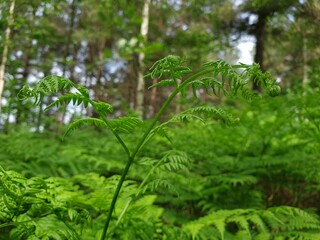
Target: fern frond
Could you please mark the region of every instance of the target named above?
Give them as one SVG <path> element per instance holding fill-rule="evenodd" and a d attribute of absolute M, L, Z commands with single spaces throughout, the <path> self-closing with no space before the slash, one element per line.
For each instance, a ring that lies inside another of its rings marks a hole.
<path fill-rule="evenodd" d="M 28 86 L 24 86 L 19 92 L 18 95 L 19 99 L 24 100 L 28 98 L 35 98 L 35 104 L 39 104 L 41 97 L 46 96 L 50 94 L 58 92 L 60 90 L 67 90 L 72 88 L 73 87 L 77 88 L 76 84 L 75 84 L 70 80 L 62 77 L 56 76 L 47 76 L 37 83 L 37 84 L 34 89 L 30 89 Z"/>
<path fill-rule="evenodd" d="M 159 160 L 154 159 L 150 158 L 142 158 L 139 162 L 140 166 L 141 165 L 153 166 L 152 167 L 139 187 L 139 192 L 144 193 L 148 189 L 154 192 L 158 187 L 162 187 L 175 192 L 178 196 L 178 193 L 173 185 L 166 179 L 162 178 L 162 173 L 168 173 L 168 171 L 173 172 L 181 170 L 187 170 L 188 165 L 190 164 L 190 160 L 186 153 L 179 151 L 173 150 L 165 153 L 165 155 Z M 152 178 L 154 179 L 147 183 L 148 178 Z"/>
<path fill-rule="evenodd" d="M 244 185 L 248 185 L 255 184 L 258 180 L 257 178 L 251 175 L 241 174 L 221 174 L 223 175 L 219 175 L 210 177 L 210 179 L 211 179 L 219 184 L 225 184 L 235 186 Z"/>
<path fill-rule="evenodd" d="M 238 123 L 239 122 L 239 118 L 235 118 L 230 114 L 226 112 L 222 109 L 209 106 L 199 106 L 201 107 L 196 107 L 187 109 L 187 110 L 175 115 L 170 119 L 154 128 L 150 133 L 146 140 L 145 139 L 145 143 L 149 141 L 153 136 L 157 134 L 166 138 L 170 142 L 172 142 L 166 131 L 167 126 L 171 124 L 181 122 L 185 123 L 189 122 L 196 121 L 203 123 L 205 123 L 208 118 L 210 118 L 220 120 L 224 123 L 230 125 L 234 125 Z"/>
<path fill-rule="evenodd" d="M 197 120 L 204 123 L 205 121 L 204 119 L 199 116 L 198 115 L 186 112 L 184 112 L 173 116 L 169 121 L 170 121 L 170 123 L 178 122 L 182 122 L 186 123 L 188 122 Z"/>
<path fill-rule="evenodd" d="M 89 98 L 89 90 L 85 87 L 79 84 L 74 87 L 81 93 L 81 95 L 85 98 Z"/>
<path fill-rule="evenodd" d="M 102 120 L 95 118 L 86 118 L 84 119 L 80 119 L 76 120 L 70 124 L 69 124 L 68 128 L 65 133 L 64 132 L 63 138 L 65 137 L 71 132 L 78 129 L 79 128 L 84 125 L 94 125 L 98 127 L 107 127 L 106 123 Z"/>
<path fill-rule="evenodd" d="M 57 216 L 55 214 L 51 214 L 51 215 L 46 216 L 35 222 L 35 234 L 37 237 L 51 239 L 59 240 L 66 239 L 75 240 L 79 239 L 79 237 L 74 230 L 67 225 L 63 222 L 59 220 Z"/>
<path fill-rule="evenodd" d="M 169 171 L 175 171 L 185 169 L 185 170 L 189 169 L 187 168 L 190 163 L 190 160 L 186 153 L 181 151 L 177 151 L 173 150 L 166 153 L 164 157 L 159 161 L 161 162 L 158 166 L 159 169 L 161 169 Z"/>
<path fill-rule="evenodd" d="M 142 121 L 142 120 L 138 118 L 134 117 L 123 117 L 121 118 L 115 119 L 110 121 L 110 123 L 113 129 L 118 132 L 125 133 L 131 133 L 134 129 L 136 127 L 143 122 Z"/>
<path fill-rule="evenodd" d="M 151 86 L 150 88 L 156 87 L 159 86 L 167 86 L 178 85 L 177 81 L 178 79 L 182 79 L 183 75 L 190 73 L 192 71 L 189 67 L 181 65 L 184 62 L 183 59 L 177 56 L 170 55 L 160 60 L 159 60 L 153 64 L 153 65 L 150 69 L 150 73 L 145 76 L 146 77 L 150 77 L 153 79 L 161 79 L 163 76 L 167 78 L 166 80 L 161 80 L 157 83 Z"/>
<path fill-rule="evenodd" d="M 219 239 L 224 239 L 224 235 L 229 231 L 226 228 L 227 225 L 232 223 L 237 226 L 237 231 L 232 233 L 233 236 L 242 231 L 241 235 L 257 236 L 257 239 L 270 239 L 270 237 L 292 237 L 313 236 L 305 239 L 316 239 L 318 238 L 313 238 L 320 228 L 320 220 L 316 216 L 299 209 L 291 207 L 282 206 L 280 207 L 275 207 L 264 210 L 245 209 L 225 210 L 221 210 L 212 212 L 206 216 L 192 222 L 187 223 L 182 227 L 195 239 L 203 231 L 210 226 L 214 226 L 219 232 L 221 236 Z"/>
<path fill-rule="evenodd" d="M 72 105 L 80 105 L 82 102 L 86 108 L 90 103 L 99 115 L 104 116 L 112 112 L 114 110 L 110 104 L 103 102 L 98 102 L 90 100 L 89 93 L 88 89 L 81 85 L 80 84 L 76 85 L 71 81 L 62 77 L 54 76 L 49 76 L 44 78 L 36 85 L 34 89 L 31 89 L 27 86 L 25 86 L 19 91 L 18 96 L 22 101 L 28 98 L 35 98 L 35 104 L 39 104 L 42 97 L 50 94 L 55 93 L 60 90 L 68 90 L 74 87 L 79 93 L 67 93 L 60 97 L 44 109 L 47 110 L 55 106 L 59 107 L 60 105 L 64 105 L 68 104 L 72 101 Z"/>
<path fill-rule="evenodd" d="M 250 81 L 257 82 L 263 87 L 270 96 L 275 96 L 279 94 L 281 90 L 279 86 L 276 84 L 276 80 L 271 76 L 269 72 L 263 73 L 260 69 L 258 64 L 248 65 L 241 63 L 237 65 L 232 65 L 222 60 L 218 60 L 214 61 L 211 61 L 203 65 L 208 69 L 212 69 L 212 76 L 195 79 L 191 81 L 186 84 L 185 88 L 192 87 L 195 97 L 197 97 L 196 91 L 202 86 L 210 95 L 210 88 L 214 95 L 218 96 L 222 93 L 227 96 L 232 96 L 237 95 L 240 91 L 242 97 L 248 100 L 258 97 L 255 93 L 250 91 L 247 86 Z"/>
<path fill-rule="evenodd" d="M 154 84 L 147 88 L 150 89 L 157 87 L 169 86 L 173 86 L 176 85 L 176 81 L 173 79 L 167 79 L 165 80 L 161 80 L 161 81 Z"/>
<path fill-rule="evenodd" d="M 154 179 L 146 184 L 146 185 L 138 192 L 142 194 L 144 193 L 148 190 L 152 192 L 154 192 L 158 189 L 160 188 L 165 189 L 176 194 L 177 195 L 179 195 L 177 190 L 175 186 L 167 180 L 165 179 L 156 178 L 158 179 Z"/>
<path fill-rule="evenodd" d="M 309 213 L 300 209 L 287 206 L 281 206 L 283 207 L 278 207 L 270 208 L 269 210 L 281 218 L 286 220 L 284 220 L 286 224 L 283 225 L 283 229 L 287 229 L 289 231 L 305 229 L 312 229 L 316 230 L 316 229 L 320 230 L 319 220 L 316 215 L 312 214 Z M 290 216 L 290 218 L 287 217 Z"/>
<path fill-rule="evenodd" d="M 68 93 L 64 95 L 59 97 L 56 101 L 53 102 L 44 109 L 46 111 L 51 108 L 55 106 L 59 107 L 60 106 L 69 104 L 72 100 L 72 104 L 75 105 L 80 105 L 82 102 L 86 108 L 87 107 L 89 103 L 90 100 L 82 95 L 83 94 L 75 93 Z"/>
<path fill-rule="evenodd" d="M 102 116 L 106 116 L 108 114 L 113 112 L 113 108 L 110 104 L 103 102 L 99 102 L 101 101 L 97 102 L 93 101 L 92 104 L 92 105 L 98 114 Z"/>
<path fill-rule="evenodd" d="M 197 107 L 191 108 L 185 111 L 185 112 L 189 112 L 195 114 L 204 116 L 206 118 L 214 118 L 222 120 L 225 123 L 229 125 L 231 125 L 235 124 L 239 122 L 239 120 L 238 118 L 234 118 L 230 113 L 225 112 L 222 108 L 218 108 L 210 106 L 201 106 Z"/>
<path fill-rule="evenodd" d="M 170 142 L 171 140 L 167 136 L 165 130 L 168 125 L 173 123 L 182 122 L 187 123 L 185 122 L 195 121 L 195 120 L 200 122 L 205 123 L 207 118 L 213 118 L 217 119 L 222 120 L 222 122 L 227 124 L 229 125 L 233 125 L 239 122 L 239 118 L 235 118 L 230 114 L 226 112 L 222 109 L 209 106 L 202 106 L 198 107 L 190 108 L 178 114 L 173 116 L 172 118 L 156 127 L 152 130 L 149 137 L 147 141 L 153 136 L 156 134 L 161 134 L 165 136 Z"/>
<path fill-rule="evenodd" d="M 46 95 L 53 93 L 55 93 L 60 90 L 67 90 L 73 87 L 76 87 L 76 85 L 70 80 L 63 77 L 55 76 L 51 75 L 44 78 L 38 83 L 35 89 L 38 92 L 42 92 Z"/>

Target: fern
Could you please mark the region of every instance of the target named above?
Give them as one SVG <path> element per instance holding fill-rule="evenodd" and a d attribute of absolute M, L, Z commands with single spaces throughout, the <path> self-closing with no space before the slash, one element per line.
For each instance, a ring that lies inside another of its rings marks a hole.
<path fill-rule="evenodd" d="M 32 90 L 27 87 L 23 87 L 19 93 L 19 99 L 35 98 L 35 103 L 39 104 L 43 96 L 55 93 L 59 90 L 71 90 L 73 87 L 77 92 L 75 93 L 71 92 L 63 94 L 54 102 L 49 105 L 46 109 L 56 106 L 65 105 L 71 103 L 75 105 L 84 104 L 84 107 L 92 106 L 99 116 L 98 118 L 90 118 L 81 120 L 77 120 L 70 125 L 65 135 L 85 124 L 94 124 L 100 127 L 107 127 L 115 137 L 127 156 L 127 162 L 123 172 L 115 188 L 115 192 L 111 201 L 107 197 L 105 191 L 102 195 L 106 198 L 106 202 L 110 205 L 105 224 L 102 231 L 101 240 L 105 239 L 119 195 L 123 185 L 125 186 L 124 191 L 130 192 L 129 199 L 137 199 L 141 190 L 147 186 L 147 180 L 154 179 L 154 183 L 151 189 L 161 186 L 171 187 L 160 180 L 155 180 L 154 173 L 164 171 L 172 171 L 185 170 L 188 162 L 187 158 L 182 154 L 177 152 L 166 155 L 159 161 L 153 165 L 144 180 L 137 189 L 135 183 L 125 180 L 131 165 L 142 148 L 155 133 L 160 133 L 165 135 L 165 128 L 171 123 L 180 121 L 185 122 L 193 120 L 204 122 L 209 118 L 218 119 L 228 123 L 234 123 L 237 121 L 222 110 L 217 108 L 202 107 L 190 109 L 183 111 L 157 127 L 156 126 L 162 115 L 172 101 L 180 92 L 184 95 L 190 86 L 196 95 L 198 87 L 204 87 L 207 92 L 211 89 L 214 94 L 218 96 L 222 93 L 227 96 L 236 94 L 241 91 L 243 98 L 252 99 L 256 94 L 249 91 L 246 86 L 251 81 L 256 81 L 262 84 L 270 95 L 277 95 L 280 91 L 279 87 L 275 85 L 275 80 L 267 73 L 262 73 L 257 65 L 250 66 L 242 64 L 232 66 L 221 60 L 208 62 L 204 65 L 205 69 L 184 79 L 185 75 L 192 73 L 190 68 L 183 65 L 184 60 L 176 56 L 170 55 L 158 61 L 150 68 L 150 73 L 145 76 L 150 77 L 159 81 L 151 87 L 168 86 L 174 86 L 174 89 L 133 149 L 129 149 L 122 137 L 119 133 L 130 133 L 141 121 L 136 118 L 121 118 L 113 120 L 106 119 L 113 110 L 112 106 L 108 103 L 96 101 L 90 98 L 88 89 L 80 85 L 76 85 L 69 80 L 60 77 L 50 76 L 43 79 Z M 224 228 L 223 222 L 215 222 L 214 224 L 222 237 Z M 74 220 L 76 215 L 72 210 L 69 214 Z M 140 232 L 147 237 L 151 236 L 144 232 Z M 128 209 L 131 200 L 129 202 L 124 209 Z M 144 221 L 134 223 L 130 224 L 137 224 L 144 223 Z M 57 184 L 57 178 L 51 182 Z M 52 189 L 49 181 L 46 184 Z M 46 199 L 45 195 L 41 195 L 42 198 Z M 60 186 L 56 186 L 58 191 Z M 111 189 L 103 189 L 107 191 Z"/>
<path fill-rule="evenodd" d="M 174 82 L 177 86 L 177 80 L 182 78 L 182 76 L 191 72 L 190 68 L 186 66 L 183 66 L 182 63 L 184 62 L 182 58 L 172 55 L 170 55 L 158 61 L 153 64 L 153 65 L 150 69 L 150 73 L 145 76 L 146 77 L 150 77 L 154 79 L 156 78 L 159 79 L 164 76 L 171 78 L 167 80 L 163 80 L 155 85 L 153 85 L 153 87 L 158 86 L 165 86 L 172 85 Z"/>
<path fill-rule="evenodd" d="M 259 210 L 247 209 L 243 210 L 239 209 L 233 210 L 221 210 L 212 212 L 206 216 L 192 222 L 186 224 L 182 227 L 192 236 L 192 239 L 201 239 L 202 232 L 209 227 L 212 226 L 217 229 L 220 235 L 213 239 L 226 239 L 225 236 L 230 234 L 234 236 L 234 237 L 238 235 L 247 236 L 247 239 L 262 239 L 262 236 L 270 238 L 271 237 L 286 237 L 288 236 L 295 237 L 307 235 L 312 237 L 306 239 L 317 239 L 319 228 L 320 230 L 320 222 L 318 218 L 302 210 L 290 207 L 276 207 L 265 210 Z M 228 230 L 227 226 L 230 226 L 230 224 L 234 224 L 238 227 L 234 230 Z M 295 235 L 294 231 L 297 231 Z"/>
<path fill-rule="evenodd" d="M 169 86 L 176 86 L 176 84 L 177 84 L 175 80 L 171 79 L 166 79 L 168 80 L 161 80 L 161 81 L 150 86 L 148 89 L 151 89 L 156 87 Z"/>
<path fill-rule="evenodd" d="M 86 108 L 87 107 L 89 103 L 89 99 L 78 93 L 68 93 L 64 95 L 59 97 L 58 99 L 49 105 L 44 109 L 45 111 L 55 106 L 58 107 L 62 105 L 68 105 L 72 100 L 72 104 L 75 105 L 80 105 L 82 102 Z"/>
<path fill-rule="evenodd" d="M 110 121 L 110 124 L 113 129 L 117 132 L 122 133 L 132 133 L 133 130 L 142 123 L 142 120 L 138 118 L 134 117 L 123 117 L 121 118 L 115 119 Z"/>
<path fill-rule="evenodd" d="M 241 185 L 249 185 L 254 184 L 256 183 L 258 179 L 255 177 L 251 175 L 241 174 L 235 173 L 237 174 L 223 174 L 215 176 L 210 177 L 206 178 L 209 180 L 209 179 L 217 183 L 218 184 L 225 185 L 223 184 L 230 185 L 231 185 L 235 187 Z"/>
<path fill-rule="evenodd" d="M 11 239 L 24 239 L 36 237 L 38 238 L 65 239 L 79 239 L 79 236 L 73 228 L 64 221 L 62 219 L 66 211 L 62 208 L 66 203 L 62 204 L 62 193 L 67 194 L 66 187 L 61 187 L 61 185 L 55 185 L 56 189 L 53 190 L 60 193 L 61 196 L 51 195 L 50 181 L 38 178 L 34 178 L 28 179 L 19 174 L 12 171 L 6 171 L 1 168 L 0 177 L 0 205 L 2 214 L 0 216 L 0 227 L 16 226 L 10 233 Z M 77 221 L 87 221 L 82 219 L 78 218 Z M 68 200 L 69 196 L 65 195 L 65 200 Z M 6 224 L 1 225 L 2 221 L 6 222 Z M 59 218 L 56 214 L 60 215 L 60 220 Z"/>
<path fill-rule="evenodd" d="M 139 164 L 145 166 L 151 166 L 151 168 L 144 178 L 143 180 L 137 189 L 136 193 L 127 201 L 126 205 L 123 209 L 117 222 L 118 224 L 123 217 L 124 213 L 127 211 L 130 204 L 147 191 L 154 192 L 158 189 L 161 188 L 168 190 L 177 194 L 179 194 L 175 187 L 173 183 L 163 178 L 161 173 L 166 173 L 166 177 L 168 172 L 168 171 L 172 171 L 187 170 L 187 166 L 190 160 L 184 152 L 176 151 L 169 151 L 159 160 L 148 158 L 144 158 L 139 161 Z"/>
<path fill-rule="evenodd" d="M 95 118 L 86 118 L 84 119 L 80 119 L 76 120 L 70 124 L 64 134 L 63 138 L 67 136 L 70 132 L 77 130 L 79 128 L 84 125 L 94 125 L 98 127 L 107 127 L 106 123 L 102 120 Z"/>
<path fill-rule="evenodd" d="M 104 102 L 98 102 L 92 101 L 91 103 L 94 108 L 101 117 L 104 117 L 110 113 L 114 112 L 113 111 L 113 107 L 109 104 Z"/>
<path fill-rule="evenodd" d="M 57 216 L 53 214 L 40 218 L 38 221 L 33 221 L 33 224 L 22 224 L 13 230 L 10 235 L 11 239 L 48 239 L 61 240 L 68 239 L 73 240 L 77 240 L 81 237 L 75 233 L 74 230 L 69 228 L 66 224 L 59 220 Z M 34 230 L 33 234 L 31 230 Z"/>
<path fill-rule="evenodd" d="M 170 56 L 156 62 L 150 69 L 150 73 L 145 76 L 155 79 L 160 79 L 164 76 L 170 79 L 161 80 L 149 88 L 160 86 L 170 86 L 174 85 L 181 88 L 178 90 L 181 91 L 184 96 L 187 88 L 192 87 L 195 97 L 197 97 L 196 90 L 203 86 L 208 94 L 211 88 L 213 95 L 220 96 L 222 92 L 225 96 L 236 95 L 239 91 L 244 98 L 250 100 L 256 97 L 257 95 L 249 91 L 246 87 L 250 81 L 260 83 L 266 90 L 269 95 L 274 96 L 278 95 L 280 92 L 280 87 L 276 84 L 276 80 L 268 72 L 262 73 L 258 64 L 248 65 L 244 64 L 232 65 L 222 60 L 212 61 L 204 64 L 205 70 L 197 74 L 186 80 L 179 86 L 177 80 L 181 78 L 192 71 L 188 67 L 182 65 L 183 61 L 180 57 L 170 55 Z M 210 73 L 214 76 L 203 76 Z"/>
<path fill-rule="evenodd" d="M 35 104 L 39 104 L 41 99 L 41 97 L 58 92 L 60 90 L 68 90 L 72 88 L 77 86 L 71 81 L 62 77 L 56 76 L 48 76 L 44 78 L 36 85 L 35 89 L 31 89 L 27 86 L 25 86 L 19 91 L 18 95 L 19 99 L 24 100 L 28 98 L 35 98 Z"/>
<path fill-rule="evenodd" d="M 171 140 L 166 132 L 166 128 L 170 125 L 174 123 L 180 123 L 178 122 L 186 123 L 195 121 L 200 122 L 205 124 L 208 119 L 213 119 L 220 120 L 224 123 L 228 125 L 236 125 L 239 121 L 239 119 L 234 117 L 230 114 L 224 111 L 223 109 L 209 106 L 201 106 L 199 107 L 190 108 L 180 113 L 175 115 L 170 119 L 159 125 L 152 130 L 149 135 L 146 139 L 144 144 L 149 141 L 156 134 L 157 134 L 166 138 L 171 142 Z"/>

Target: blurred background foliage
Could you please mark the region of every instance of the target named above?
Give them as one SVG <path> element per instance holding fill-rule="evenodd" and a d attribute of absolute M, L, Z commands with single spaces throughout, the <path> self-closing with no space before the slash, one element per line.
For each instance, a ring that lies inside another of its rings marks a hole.
<path fill-rule="evenodd" d="M 195 122 L 180 123 L 166 127 L 166 134 L 157 135 L 147 144 L 132 167 L 117 205 L 109 237 L 113 239 L 294 239 L 299 236 L 303 239 L 319 239 L 320 191 L 320 96 L 319 92 L 320 70 L 320 6 L 317 0 L 291 1 L 259 0 L 205 0 L 153 1 L 101 0 L 17 0 L 5 1 L 0 2 L 0 44 L 1 67 L 5 63 L 0 113 L 0 239 L 97 239 L 101 233 L 113 192 L 125 163 L 125 154 L 107 129 L 86 128 L 72 133 L 62 141 L 61 137 L 69 121 L 86 116 L 95 116 L 94 112 L 80 106 L 42 111 L 55 97 L 45 97 L 39 109 L 32 106 L 32 102 L 20 102 L 16 93 L 26 84 L 31 85 L 46 75 L 59 75 L 86 86 L 96 100 L 109 102 L 115 108 L 111 118 L 127 115 L 138 115 L 142 104 L 144 122 L 130 134 L 122 134 L 127 144 L 132 147 L 171 91 L 168 87 L 147 90 L 153 83 L 148 80 L 143 87 L 143 103 L 139 102 L 139 73 L 145 74 L 155 61 L 169 54 L 184 56 L 187 66 L 196 71 L 200 69 L 202 63 L 220 58 L 232 63 L 240 61 L 257 61 L 263 71 L 269 71 L 277 80 L 282 89 L 281 96 L 274 98 L 265 97 L 253 102 L 246 102 L 242 99 L 210 96 L 199 90 L 197 101 L 191 94 L 176 100 L 164 117 L 165 119 L 189 107 L 197 105 L 221 107 L 240 121 L 235 126 L 213 119 L 205 123 Z M 147 36 L 140 33 L 144 20 L 142 11 L 147 3 L 149 8 Z M 260 86 L 253 85 L 253 89 L 260 92 Z M 139 59 L 143 52 L 144 56 L 143 65 Z M 251 59 L 244 59 L 243 55 L 250 55 Z M 12 15 L 9 9 L 15 3 Z M 252 48 L 244 48 L 248 42 Z"/>

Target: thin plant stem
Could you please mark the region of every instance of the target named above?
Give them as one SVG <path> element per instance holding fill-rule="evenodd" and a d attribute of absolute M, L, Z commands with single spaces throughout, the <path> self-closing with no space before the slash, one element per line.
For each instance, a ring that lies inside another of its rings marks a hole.
<path fill-rule="evenodd" d="M 108 128 L 112 131 L 113 135 L 117 138 L 118 141 L 121 145 L 129 158 L 130 156 L 130 152 L 128 148 L 125 143 L 120 136 L 112 127 L 108 120 L 104 116 L 100 116 L 100 118 L 104 121 Z"/>
<path fill-rule="evenodd" d="M 133 200 L 139 196 L 141 189 L 142 189 L 149 178 L 150 176 L 154 171 L 163 161 L 164 160 L 159 160 L 156 165 L 152 167 L 152 168 L 148 173 L 144 179 L 140 184 L 136 193 L 134 197 L 130 198 L 128 202 L 127 202 L 118 219 L 116 225 L 118 225 L 123 217 L 125 213 L 130 205 L 130 204 Z"/>
<path fill-rule="evenodd" d="M 162 106 L 158 113 L 156 115 L 154 119 L 136 146 L 136 147 L 132 153 L 129 157 L 127 163 L 119 181 L 112 200 L 107 217 L 103 231 L 100 239 L 103 240 L 106 238 L 108 228 L 110 223 L 117 199 L 118 197 L 124 181 L 126 177 L 131 165 L 135 158 L 137 154 L 141 149 L 142 146 L 144 145 L 145 141 L 152 130 L 164 112 L 175 97 L 184 87 L 191 82 L 201 76 L 211 72 L 215 70 L 213 69 L 208 69 L 197 73 L 193 75 L 180 84 L 182 85 L 176 87 L 169 97 Z M 117 139 L 119 140 L 117 136 L 116 134 Z M 113 133 L 115 133 L 114 130 Z"/>

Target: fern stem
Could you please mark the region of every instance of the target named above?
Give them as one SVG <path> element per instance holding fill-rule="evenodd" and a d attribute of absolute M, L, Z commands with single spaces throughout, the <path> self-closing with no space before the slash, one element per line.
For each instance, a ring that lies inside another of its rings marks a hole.
<path fill-rule="evenodd" d="M 119 181 L 112 200 L 107 217 L 103 231 L 101 236 L 101 240 L 104 240 L 106 237 L 107 231 L 110 223 L 117 199 L 118 197 L 124 181 L 126 177 L 131 165 L 135 158 L 137 154 L 141 149 L 149 135 L 152 130 L 164 112 L 175 97 L 186 85 L 201 76 L 214 71 L 214 69 L 206 69 L 191 76 L 180 84 L 180 86 L 176 87 L 162 106 L 158 113 L 156 115 L 154 119 L 140 140 L 132 154 L 130 155 L 129 151 L 124 143 L 118 134 L 111 128 L 112 131 L 115 135 L 121 144 L 126 150 L 127 153 L 129 153 L 129 157 L 127 163 Z M 110 125 L 106 120 L 106 124 Z"/>
<path fill-rule="evenodd" d="M 184 87 L 191 82 L 195 80 L 199 77 L 203 75 L 205 75 L 211 72 L 213 72 L 216 70 L 212 68 L 208 69 L 206 69 L 199 72 L 191 76 L 180 84 L 179 89 L 179 91 Z"/>
<path fill-rule="evenodd" d="M 136 155 L 140 150 L 148 136 L 162 115 L 167 108 L 168 106 L 179 92 L 189 83 L 201 76 L 211 72 L 215 70 L 212 69 L 206 69 L 208 70 L 204 70 L 193 75 L 181 83 L 181 85 L 175 88 L 175 89 L 171 94 L 169 97 L 162 106 L 158 113 L 156 115 L 154 119 L 148 129 L 143 136 L 140 141 L 136 148 L 133 152 L 131 156 L 134 159 Z"/>
<path fill-rule="evenodd" d="M 113 135 L 117 138 L 118 141 L 121 145 L 125 151 L 128 157 L 130 157 L 130 152 L 128 148 L 120 136 L 112 127 L 109 122 L 106 118 L 106 117 L 100 115 L 101 119 L 104 121 L 108 128 L 112 131 Z"/>
<path fill-rule="evenodd" d="M 117 187 L 113 196 L 113 198 L 109 208 L 109 212 L 108 213 L 106 222 L 102 233 L 101 240 L 104 240 L 106 236 L 110 221 L 111 221 L 113 211 L 119 194 L 124 181 L 133 160 L 130 156 L 123 172 L 119 181 Z"/>
<path fill-rule="evenodd" d="M 154 171 L 163 161 L 163 159 L 159 160 L 156 165 L 152 167 L 152 169 L 148 172 L 146 176 L 140 184 L 136 193 L 134 197 L 130 198 L 130 199 L 126 204 L 119 217 L 116 223 L 116 225 L 118 225 L 123 217 L 125 213 L 129 207 L 132 201 L 138 197 L 142 188 L 143 188 L 145 184 L 149 178 L 150 176 Z"/>

